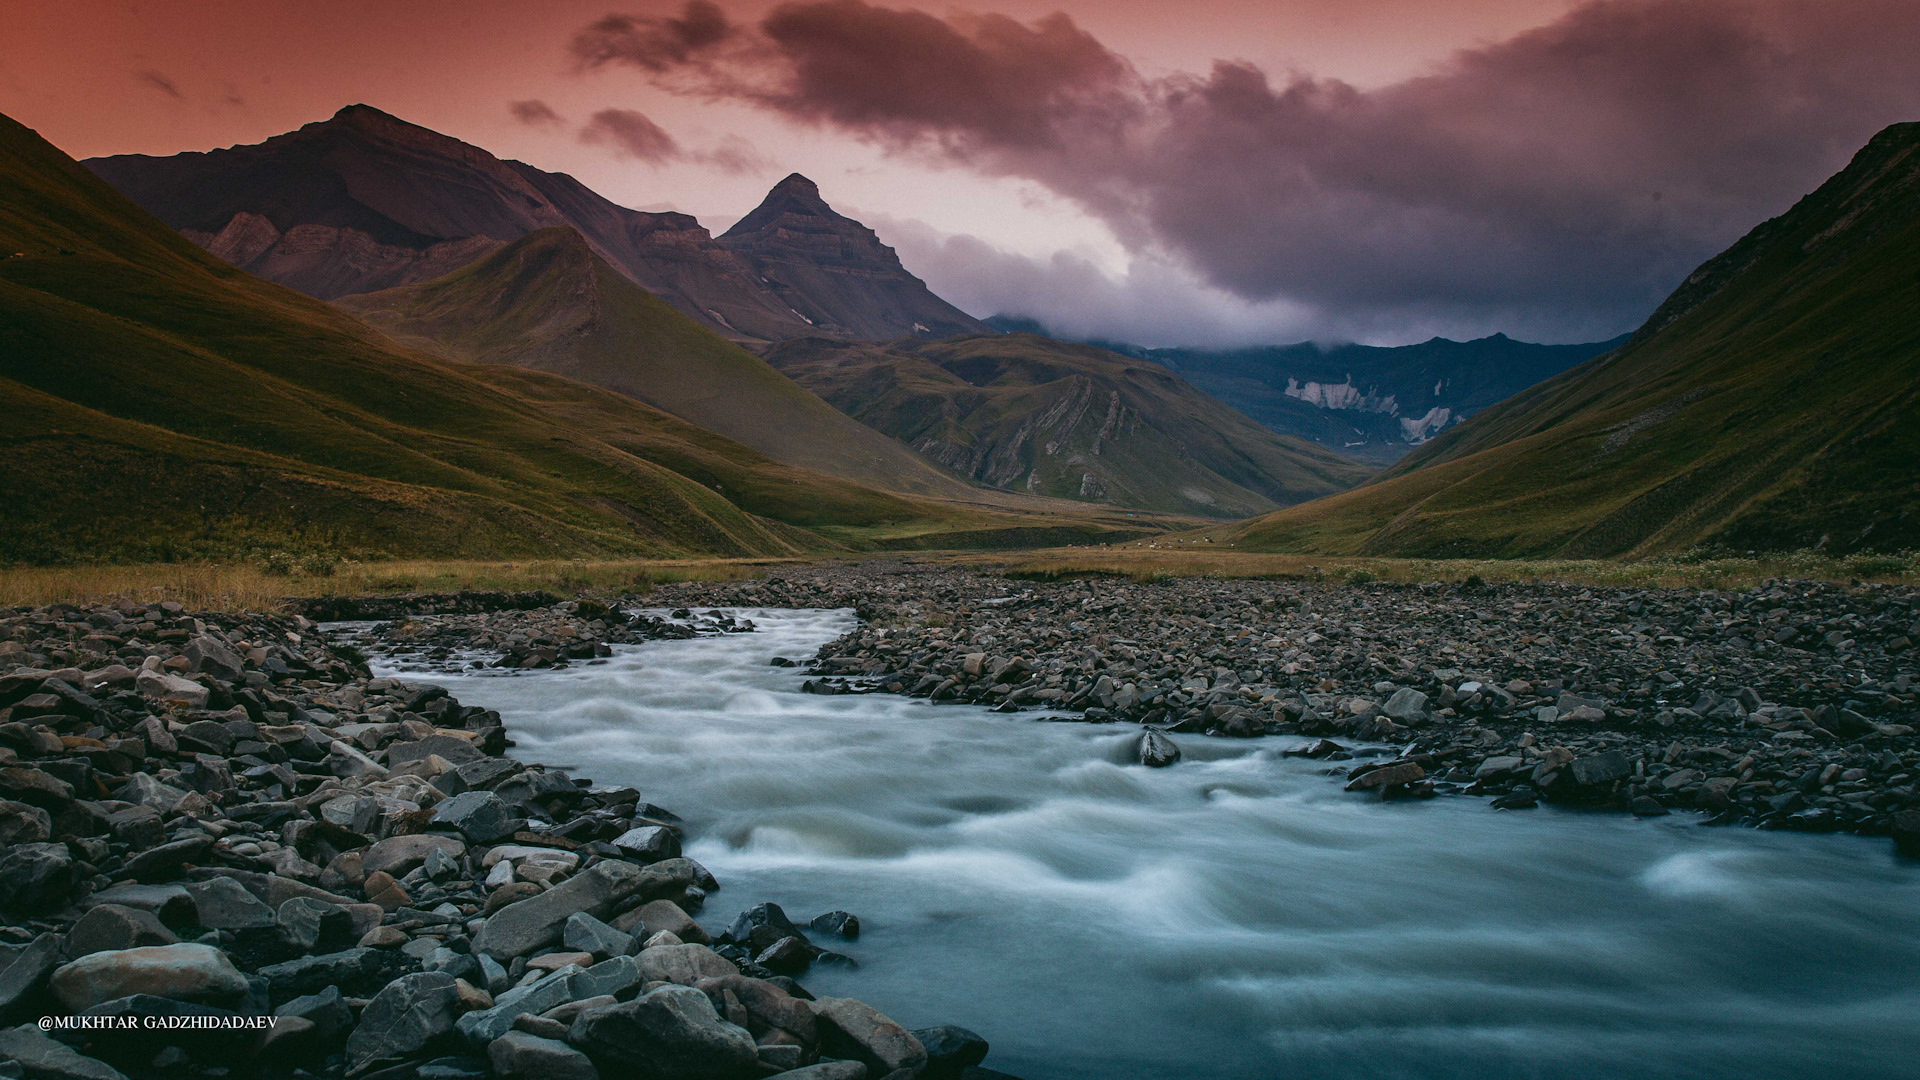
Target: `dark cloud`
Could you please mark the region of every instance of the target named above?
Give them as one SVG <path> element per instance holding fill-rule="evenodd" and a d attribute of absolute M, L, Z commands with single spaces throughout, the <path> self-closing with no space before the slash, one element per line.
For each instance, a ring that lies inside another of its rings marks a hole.
<path fill-rule="evenodd" d="M 726 136 L 712 148 L 696 150 L 688 155 L 690 159 L 720 171 L 736 175 L 765 173 L 773 169 L 773 162 L 761 154 L 751 142 L 737 136 Z"/>
<path fill-rule="evenodd" d="M 664 164 L 681 156 L 682 152 L 676 140 L 646 116 L 636 111 L 619 109 L 605 109 L 594 113 L 580 133 L 581 142 L 609 146 L 619 154 L 656 165 Z"/>
<path fill-rule="evenodd" d="M 1920 115 L 1920 5 L 1899 0 L 1598 0 L 1514 39 L 1459 53 L 1427 75 L 1373 90 L 1304 75 L 1280 79 L 1244 62 L 1219 62 L 1209 72 L 1148 79 L 1060 14 L 1027 24 L 996 15 L 933 16 L 846 0 L 783 3 L 753 27 L 733 26 L 712 5 L 690 5 L 682 20 L 603 19 L 574 42 L 582 66 L 627 65 L 675 92 L 743 102 L 884 146 L 994 175 L 1029 177 L 1102 217 L 1138 255 L 1180 260 L 1205 282 L 1251 302 L 1303 304 L 1331 324 L 1423 320 L 1437 330 L 1499 318 L 1581 334 L 1633 325 L 1693 266 L 1830 175 L 1880 126 Z"/>
<path fill-rule="evenodd" d="M 564 118 L 542 100 L 530 99 L 509 102 L 508 107 L 511 114 L 519 123 L 536 127 L 556 127 L 564 124 Z"/>
<path fill-rule="evenodd" d="M 184 95 L 173 80 L 159 71 L 151 69 L 144 69 L 135 73 L 135 80 L 178 100 L 184 100 Z"/>

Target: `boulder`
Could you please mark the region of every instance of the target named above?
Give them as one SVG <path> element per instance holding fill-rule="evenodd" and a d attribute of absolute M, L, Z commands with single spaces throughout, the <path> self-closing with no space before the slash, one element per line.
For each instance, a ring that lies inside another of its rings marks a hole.
<path fill-rule="evenodd" d="M 228 682 L 238 681 L 244 674 L 244 663 L 237 653 L 224 644 L 210 636 L 202 634 L 190 639 L 182 652 L 193 671 L 206 673 Z"/>
<path fill-rule="evenodd" d="M 127 844 L 133 852 L 144 851 L 165 843 L 167 836 L 161 814 L 151 806 L 136 805 L 110 814 L 107 820 L 109 832 L 115 840 Z"/>
<path fill-rule="evenodd" d="M 137 881 L 150 884 L 177 878 L 186 866 L 205 862 L 210 856 L 213 844 L 212 837 L 198 836 L 167 843 L 141 853 L 128 861 L 125 872 Z"/>
<path fill-rule="evenodd" d="M 673 901 L 664 899 L 651 901 L 623 915 L 615 922 L 616 926 L 643 940 L 662 932 L 671 933 L 681 941 L 702 944 L 710 943 L 710 935 L 694 921 L 692 917 Z"/>
<path fill-rule="evenodd" d="M 259 968 L 257 975 L 268 980 L 270 999 L 276 1004 L 301 996 L 316 993 L 331 985 L 350 995 L 369 995 L 413 967 L 413 960 L 398 950 L 358 947 L 339 952 L 303 957 Z"/>
<path fill-rule="evenodd" d="M 273 1010 L 275 1017 L 291 1017 L 303 1019 L 312 1024 L 316 1041 L 329 1044 L 354 1026 L 353 1015 L 337 986 L 329 986 L 315 994 L 301 996 L 285 1002 Z"/>
<path fill-rule="evenodd" d="M 356 938 L 353 915 L 343 907 L 309 897 L 295 896 L 283 902 L 276 913 L 276 921 L 286 942 L 300 952 L 327 952 L 345 948 Z"/>
<path fill-rule="evenodd" d="M 1428 695 L 1410 687 L 1402 687 L 1393 693 L 1382 707 L 1382 713 L 1399 723 L 1410 723 L 1424 716 L 1428 702 Z"/>
<path fill-rule="evenodd" d="M 15 766 L 0 768 L 0 799 L 29 804 L 51 812 L 60 810 L 74 799 L 72 785 L 39 768 Z"/>
<path fill-rule="evenodd" d="M 722 1007 L 723 994 L 731 996 L 745 1014 L 745 1026 L 759 1043 L 780 1042 L 802 1047 L 810 1053 L 817 1048 L 819 1040 L 815 1015 L 810 1006 L 774 983 L 742 975 L 725 975 L 700 980 L 694 985 L 713 1000 L 717 1010 Z"/>
<path fill-rule="evenodd" d="M 836 910 L 816 916 L 808 924 L 809 929 L 819 932 L 831 934 L 847 940 L 854 940 L 859 937 L 860 925 L 857 917 L 848 912 Z"/>
<path fill-rule="evenodd" d="M 422 761 L 436 755 L 454 766 L 463 766 L 479 761 L 485 756 L 472 740 L 456 735 L 431 735 L 416 741 L 395 743 L 386 749 L 386 764 L 390 769 L 412 761 Z"/>
<path fill-rule="evenodd" d="M 454 1031 L 459 994 L 452 976 L 439 972 L 419 972 L 397 978 L 374 996 L 361 1013 L 359 1024 L 345 1043 L 349 1076 L 362 1074 L 379 1064 L 401 1061 L 414 1057 L 441 1042 L 448 1041 Z"/>
<path fill-rule="evenodd" d="M 15 1063 L 29 1080 L 127 1080 L 124 1075 L 107 1064 L 82 1055 L 45 1034 L 33 1025 L 23 1025 L 12 1029 L 0 1029 L 0 1062 Z"/>
<path fill-rule="evenodd" d="M 52 820 L 45 809 L 26 803 L 0 799 L 0 847 L 22 844 L 40 843 L 48 841 L 52 835 Z"/>
<path fill-rule="evenodd" d="M 179 938 L 165 927 L 152 912 L 113 904 L 97 904 L 71 927 L 68 937 L 68 951 L 71 956 L 78 957 L 100 952 L 117 951 L 142 947 L 178 944 Z"/>
<path fill-rule="evenodd" d="M 200 709 L 206 706 L 209 695 L 207 688 L 196 682 L 156 669 L 139 671 L 135 681 L 135 689 L 140 693 L 161 702 L 189 709 Z"/>
<path fill-rule="evenodd" d="M 465 1014 L 456 1023 L 457 1030 L 472 1045 L 483 1048 L 513 1028 L 516 1019 L 523 1016 L 537 1016 L 575 999 L 570 989 L 570 980 L 582 971 L 577 968 L 563 968 L 531 983 L 501 993 L 490 1008 Z"/>
<path fill-rule="evenodd" d="M 451 837 L 428 834 L 414 834 L 390 837 L 373 844 L 362 855 L 362 867 L 369 876 L 382 871 L 396 879 L 423 865 L 430 851 L 439 850 L 456 859 L 465 855 L 466 845 L 459 840 Z"/>
<path fill-rule="evenodd" d="M 113 999 L 140 993 L 197 1003 L 234 1004 L 247 997 L 249 983 L 221 950 L 205 944 L 182 943 L 93 953 L 58 968 L 51 976 L 50 987 L 56 998 L 73 1013 Z"/>
<path fill-rule="evenodd" d="M 914 1030 L 911 1034 L 926 1050 L 927 1062 L 922 1076 L 928 1080 L 956 1080 L 965 1069 L 981 1064 L 988 1052 L 990 1046 L 985 1039 L 970 1030 L 952 1025 L 943 1025 L 930 1028 Z"/>
<path fill-rule="evenodd" d="M 599 1074 L 588 1057 L 563 1041 L 537 1036 L 515 1029 L 487 1045 L 487 1056 L 494 1073 L 498 1076 L 528 1080 L 599 1080 Z"/>
<path fill-rule="evenodd" d="M 664 826 L 650 825 L 631 829 L 611 842 L 616 848 L 638 860 L 649 863 L 678 857 L 680 853 L 680 841 L 674 830 Z"/>
<path fill-rule="evenodd" d="M 691 986 L 703 979 L 738 974 L 738 967 L 706 946 L 694 944 L 649 947 L 641 951 L 637 958 L 640 974 L 645 982 L 662 981 Z"/>
<path fill-rule="evenodd" d="M 175 928 L 197 925 L 198 919 L 197 905 L 183 886 L 175 884 L 163 885 L 148 885 L 125 883 L 92 895 L 87 902 L 91 904 L 110 904 L 149 912 L 155 915 L 162 924 Z"/>
<path fill-rule="evenodd" d="M 867 1004 L 853 999 L 826 997 L 811 1003 L 818 1022 L 823 1055 L 862 1061 L 873 1076 L 883 1076 L 902 1069 L 916 1073 L 927 1064 L 927 1050 L 911 1033 Z"/>
<path fill-rule="evenodd" d="M 600 959 L 628 954 L 634 951 L 635 941 L 633 937 L 584 912 L 577 912 L 569 917 L 563 928 L 562 943 L 568 948 L 586 952 Z"/>
<path fill-rule="evenodd" d="M 1153 768 L 1165 767 L 1178 762 L 1181 758 L 1181 752 L 1173 740 L 1157 730 L 1149 730 L 1142 733 L 1136 746 L 1135 755 L 1140 764 Z"/>
<path fill-rule="evenodd" d="M 431 824 L 456 829 L 472 844 L 485 844 L 509 836 L 524 825 L 523 819 L 516 819 L 505 802 L 490 791 L 469 791 L 446 799 L 435 806 Z"/>
<path fill-rule="evenodd" d="M 59 966 L 61 957 L 61 941 L 58 935 L 43 932 L 15 955 L 4 968 L 0 968 L 0 1024 L 27 1017 L 23 1015 L 40 997 L 52 972 Z"/>
<path fill-rule="evenodd" d="M 229 877 L 216 877 L 209 880 L 189 883 L 183 887 L 194 900 L 199 924 L 210 929 L 237 930 L 275 926 L 277 922 L 276 912 L 237 881 Z"/>
<path fill-rule="evenodd" d="M 65 844 L 43 843 L 18 844 L 0 853 L 0 910 L 22 915 L 38 914 L 64 906 L 75 879 L 73 860 Z"/>
<path fill-rule="evenodd" d="M 574 1020 L 568 1041 L 583 1050 L 600 1065 L 639 1080 L 743 1080 L 760 1075 L 758 1053 L 752 1036 L 745 1030 L 722 1019 L 705 993 L 688 986 L 661 987 L 632 1001 L 588 1010 Z"/>
<path fill-rule="evenodd" d="M 1397 762 L 1386 764 L 1353 777 L 1345 786 L 1345 791 L 1374 790 L 1419 781 L 1425 777 L 1425 770 L 1416 762 Z"/>
<path fill-rule="evenodd" d="M 1624 752 L 1618 750 L 1575 758 L 1569 768 L 1574 782 L 1584 787 L 1601 785 L 1624 779 L 1632 774 L 1632 762 Z"/>
<path fill-rule="evenodd" d="M 675 876 L 654 867 L 640 868 L 624 862 L 610 860 L 599 863 L 547 891 L 506 905 L 490 917 L 473 941 L 473 948 L 504 962 L 559 942 L 566 920 L 579 911 L 603 920 L 626 901 L 653 891 L 664 891 L 675 886 Z"/>

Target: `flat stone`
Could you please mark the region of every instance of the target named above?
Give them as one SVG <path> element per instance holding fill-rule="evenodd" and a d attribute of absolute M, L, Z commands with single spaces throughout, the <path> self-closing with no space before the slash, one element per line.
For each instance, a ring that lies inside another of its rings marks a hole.
<path fill-rule="evenodd" d="M 53 971 L 49 984 L 56 998 L 71 1012 L 78 1012 L 108 1000 L 140 993 L 197 1003 L 234 1004 L 248 994 L 248 982 L 221 950 L 205 944 L 182 943 L 89 954 Z"/>
<path fill-rule="evenodd" d="M 191 883 L 183 886 L 195 902 L 199 924 L 210 929 L 235 930 L 276 926 L 277 918 L 274 909 L 263 903 L 241 884 L 231 878 L 218 877 L 210 880 Z"/>
<path fill-rule="evenodd" d="M 676 873 L 657 867 L 641 868 L 610 859 L 597 864 L 545 892 L 506 905 L 490 916 L 472 944 L 474 948 L 505 962 L 559 942 L 566 920 L 578 911 L 603 919 L 624 902 L 638 896 L 684 887 L 686 872 Z"/>
<path fill-rule="evenodd" d="M 577 912 L 569 917 L 563 928 L 562 943 L 568 948 L 588 953 L 600 959 L 632 953 L 636 944 L 633 936 L 622 932 L 584 912 Z"/>
<path fill-rule="evenodd" d="M 128 861 L 126 872 L 137 881 L 150 884 L 176 878 L 186 866 L 205 862 L 210 856 L 212 849 L 211 837 L 193 837 L 164 844 L 141 853 Z"/>
<path fill-rule="evenodd" d="M 178 928 L 197 924 L 198 909 L 191 896 L 183 886 L 175 884 L 161 885 L 148 885 L 125 883 L 95 894 L 87 902 L 91 904 L 110 904 L 151 912 L 165 925 Z"/>
<path fill-rule="evenodd" d="M 165 927 L 151 911 L 110 904 L 97 904 L 72 926 L 68 935 L 68 949 L 71 956 L 78 957 L 98 952 L 117 951 L 141 947 L 171 945 L 179 942 L 178 937 Z"/>
<path fill-rule="evenodd" d="M 703 979 L 738 974 L 738 967 L 706 946 L 697 944 L 666 945 L 642 950 L 637 957 L 641 976 L 645 982 L 661 981 L 691 986 Z"/>
<path fill-rule="evenodd" d="M 412 967 L 413 961 L 398 950 L 357 947 L 339 952 L 303 957 L 260 968 L 256 974 L 268 980 L 272 1002 L 278 1003 L 318 992 L 332 984 L 348 995 L 370 995 Z"/>
<path fill-rule="evenodd" d="M 430 834 L 413 834 L 390 837 L 369 846 L 362 856 L 362 865 L 367 875 L 383 871 L 396 879 L 424 864 L 429 852 L 439 850 L 456 859 L 465 855 L 466 845 L 461 841 L 452 837 Z"/>

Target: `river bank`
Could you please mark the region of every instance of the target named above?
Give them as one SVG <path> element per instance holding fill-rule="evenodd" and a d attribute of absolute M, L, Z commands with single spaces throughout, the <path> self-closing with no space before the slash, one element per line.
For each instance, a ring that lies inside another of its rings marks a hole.
<path fill-rule="evenodd" d="M 797 926 L 780 907 L 754 903 L 716 932 L 695 921 L 720 882 L 682 852 L 679 819 L 635 790 L 503 755 L 510 741 L 497 711 L 463 704 L 440 687 L 381 677 L 303 616 L 219 615 L 127 603 L 9 610 L 0 625 L 0 1024 L 0 1070 L 19 1076 L 105 1080 L 183 1075 L 445 1080 L 490 1076 L 794 1077 L 798 1080 L 997 1074 L 978 1068 L 986 1043 L 957 1027 L 907 1031 L 857 999 L 813 996 L 796 979 L 859 929 L 857 919 L 833 910 Z M 485 622 L 519 619 L 513 631 L 476 641 L 463 634 L 472 611 L 434 617 L 449 638 L 424 634 L 410 648 L 488 648 L 528 668 L 607 656 L 612 644 L 692 637 L 708 629 L 571 603 L 490 614 Z"/>
<path fill-rule="evenodd" d="M 1392 799 L 1474 794 L 1510 810 L 1548 801 L 1657 814 L 1698 809 L 1723 824 L 1889 836 L 1909 851 L 1920 845 L 1915 643 L 1920 636 L 1920 589 L 1779 581 L 1735 592 L 1548 584 L 1404 585 L 1178 579 L 1146 584 L 1110 577 L 1020 582 L 968 567 L 869 562 L 860 565 L 780 568 L 761 580 L 662 586 L 648 604 L 857 609 L 864 622 L 805 661 L 823 693 L 881 690 L 934 700 L 1069 713 L 1090 721 L 1138 724 L 1178 742 L 1183 733 L 1249 737 L 1283 733 L 1322 737 L 1306 754 L 1341 761 L 1366 744 L 1397 747 L 1398 757 L 1349 767 L 1346 786 Z"/>

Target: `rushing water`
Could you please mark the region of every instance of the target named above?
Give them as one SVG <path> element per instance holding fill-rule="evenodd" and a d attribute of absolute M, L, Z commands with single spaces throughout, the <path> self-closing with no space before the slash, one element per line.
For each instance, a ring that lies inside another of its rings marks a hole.
<path fill-rule="evenodd" d="M 857 970 L 817 968 L 804 978 L 813 991 L 861 997 L 910 1027 L 957 1022 L 991 1039 L 990 1066 L 1028 1078 L 1269 1077 L 1573 1077 L 1910 1078 L 1920 1075 L 1920 867 L 1897 860 L 1886 841 L 1702 827 L 1688 814 L 1652 820 L 1544 809 L 1502 813 L 1467 797 L 1388 805 L 1342 792 L 1325 764 L 1278 754 L 1300 740 L 1180 738 L 1186 761 L 1158 771 L 1126 764 L 1133 726 L 1061 723 L 881 695 L 820 697 L 799 693 L 800 671 L 767 666 L 772 656 L 804 657 L 854 624 L 850 612 L 747 611 L 761 632 L 637 646 L 602 664 L 525 677 L 438 677 L 464 701 L 501 710 L 523 758 L 572 767 L 602 783 L 629 784 L 688 819 L 689 851 L 723 881 L 701 921 L 716 930 L 747 905 L 773 899 L 798 919 L 842 907 L 862 918 Z"/>

